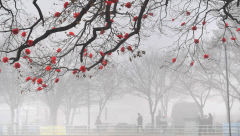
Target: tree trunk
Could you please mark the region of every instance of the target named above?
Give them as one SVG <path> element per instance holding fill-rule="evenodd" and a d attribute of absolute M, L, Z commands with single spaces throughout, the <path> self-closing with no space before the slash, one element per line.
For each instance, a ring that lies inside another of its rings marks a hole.
<path fill-rule="evenodd" d="M 50 124 L 52 125 L 56 125 L 57 121 L 57 109 L 59 108 L 55 107 L 51 107 L 53 108 L 50 108 L 50 117 L 49 121 L 50 119 Z"/>
<path fill-rule="evenodd" d="M 151 125 L 153 129 L 155 126 L 155 112 L 151 112 Z"/>

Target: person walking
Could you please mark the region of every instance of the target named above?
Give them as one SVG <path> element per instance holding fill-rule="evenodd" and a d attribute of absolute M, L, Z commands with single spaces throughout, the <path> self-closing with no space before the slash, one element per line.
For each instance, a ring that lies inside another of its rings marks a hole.
<path fill-rule="evenodd" d="M 137 125 L 137 132 L 141 131 L 140 130 L 140 129 L 143 130 L 143 118 L 141 114 L 139 113 L 138 112 Z"/>

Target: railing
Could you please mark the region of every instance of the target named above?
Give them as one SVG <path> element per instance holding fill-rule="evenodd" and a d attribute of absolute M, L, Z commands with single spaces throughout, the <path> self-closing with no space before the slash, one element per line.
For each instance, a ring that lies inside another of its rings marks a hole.
<path fill-rule="evenodd" d="M 27 126 L 16 129 L 13 129 L 9 127 L 4 127 L 0 129 L 0 136 L 58 136 L 62 135 L 71 136 L 229 136 L 228 130 L 228 126 L 195 126 L 179 127 L 175 127 L 163 126 L 159 128 L 147 128 L 125 127 L 101 127 L 93 129 L 81 128 L 76 127 L 72 126 L 41 126 L 43 127 L 35 126 L 31 126 L 25 127 Z M 232 126 L 232 136 L 240 136 L 240 126 Z"/>

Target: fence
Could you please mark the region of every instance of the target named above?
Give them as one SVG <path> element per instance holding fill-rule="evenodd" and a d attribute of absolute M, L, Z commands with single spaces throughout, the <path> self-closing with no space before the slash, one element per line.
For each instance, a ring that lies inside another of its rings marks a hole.
<path fill-rule="evenodd" d="M 167 126 L 159 128 L 148 128 L 124 127 L 101 127 L 93 129 L 81 128 L 74 126 L 25 126 L 17 129 L 13 129 L 9 127 L 1 127 L 0 132 L 0 136 L 64 136 L 118 136 L 228 136 L 228 127 L 223 125 L 219 126 L 199 126 L 177 127 L 171 127 Z M 240 136 L 240 126 L 233 126 L 232 129 L 232 136 Z"/>

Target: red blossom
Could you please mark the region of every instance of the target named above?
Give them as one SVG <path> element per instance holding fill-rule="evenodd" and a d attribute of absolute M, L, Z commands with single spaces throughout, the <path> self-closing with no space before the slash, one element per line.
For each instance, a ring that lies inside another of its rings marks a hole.
<path fill-rule="evenodd" d="M 204 21 L 203 19 L 202 25 L 205 25 L 206 23 L 205 19 Z"/>
<path fill-rule="evenodd" d="M 56 69 L 56 72 L 61 72 L 61 69 Z"/>
<path fill-rule="evenodd" d="M 43 81 L 42 78 L 40 78 L 37 80 L 37 84 L 42 84 Z"/>
<path fill-rule="evenodd" d="M 51 62 L 52 64 L 56 64 L 56 57 L 54 56 L 51 57 Z"/>
<path fill-rule="evenodd" d="M 113 3 L 117 3 L 119 1 L 117 0 L 112 0 Z"/>
<path fill-rule="evenodd" d="M 224 36 L 222 39 L 223 44 L 225 41 L 226 43 L 226 38 Z"/>
<path fill-rule="evenodd" d="M 42 84 L 42 87 L 46 88 L 48 86 L 46 84 Z"/>
<path fill-rule="evenodd" d="M 225 26 L 226 29 L 229 25 L 226 21 Z"/>
<path fill-rule="evenodd" d="M 116 36 L 120 39 L 124 37 L 120 34 Z"/>
<path fill-rule="evenodd" d="M 129 34 L 127 32 L 124 36 L 124 39 L 128 39 L 129 38 Z"/>
<path fill-rule="evenodd" d="M 68 8 L 66 7 L 70 4 L 67 2 L 64 3 L 64 8 Z"/>
<path fill-rule="evenodd" d="M 174 19 L 173 17 L 172 22 L 176 20 Z"/>
<path fill-rule="evenodd" d="M 113 1 L 105 1 L 105 3 L 109 6 L 111 6 L 112 2 Z"/>
<path fill-rule="evenodd" d="M 103 68 L 102 64 L 100 67 L 99 65 L 99 69 L 103 69 Z"/>
<path fill-rule="evenodd" d="M 130 51 L 133 51 L 132 47 L 130 45 L 126 48 Z"/>
<path fill-rule="evenodd" d="M 85 66 L 81 66 L 80 69 L 80 71 L 84 72 L 82 73 L 86 72 L 86 67 Z"/>
<path fill-rule="evenodd" d="M 17 69 L 21 67 L 21 64 L 17 62 L 17 63 L 14 64 L 14 67 Z"/>
<path fill-rule="evenodd" d="M 105 54 L 101 51 L 99 52 L 101 56 L 105 56 Z"/>
<path fill-rule="evenodd" d="M 172 61 L 172 63 L 175 63 L 176 62 L 176 58 L 173 58 Z"/>
<path fill-rule="evenodd" d="M 196 26 L 192 26 L 192 30 L 194 31 L 198 29 L 197 28 Z"/>
<path fill-rule="evenodd" d="M 236 37 L 230 37 L 232 38 L 230 39 L 235 41 L 236 39 Z"/>
<path fill-rule="evenodd" d="M 42 87 L 38 87 L 37 90 L 37 91 L 41 91 L 43 88 Z"/>
<path fill-rule="evenodd" d="M 143 17 L 143 19 L 146 19 L 148 15 L 146 14 L 144 14 Z"/>
<path fill-rule="evenodd" d="M 186 11 L 186 15 L 189 16 L 190 14 L 190 12 L 188 11 Z"/>
<path fill-rule="evenodd" d="M 31 52 L 30 49 L 26 49 L 25 52 L 28 56 Z"/>
<path fill-rule="evenodd" d="M 138 17 L 139 16 L 135 16 L 133 19 L 133 21 L 137 21 Z"/>
<path fill-rule="evenodd" d="M 27 81 L 31 80 L 31 77 L 27 77 L 25 81 L 27 82 Z"/>
<path fill-rule="evenodd" d="M 126 6 L 124 7 L 131 8 L 131 6 L 132 6 L 130 2 L 128 2 L 124 5 Z"/>
<path fill-rule="evenodd" d="M 181 26 L 183 26 L 187 23 L 183 22 L 182 21 Z"/>
<path fill-rule="evenodd" d="M 89 58 L 92 58 L 93 56 L 91 52 L 89 55 Z"/>
<path fill-rule="evenodd" d="M 74 32 L 69 32 L 69 35 L 74 36 L 75 36 Z"/>
<path fill-rule="evenodd" d="M 60 12 L 56 12 L 54 15 L 56 17 L 58 17 L 62 14 Z"/>
<path fill-rule="evenodd" d="M 107 64 L 107 60 L 103 60 L 102 63 L 103 66 L 106 66 Z"/>
<path fill-rule="evenodd" d="M 25 37 L 26 36 L 26 32 L 22 32 L 21 35 L 23 37 Z"/>
<path fill-rule="evenodd" d="M 87 56 L 89 54 L 86 52 L 82 55 Z"/>
<path fill-rule="evenodd" d="M 34 77 L 32 80 L 33 83 L 35 83 L 35 82 L 37 78 L 38 77 Z"/>
<path fill-rule="evenodd" d="M 193 66 L 194 65 L 194 61 L 193 60 L 190 64 L 190 66 Z"/>
<path fill-rule="evenodd" d="M 153 16 L 153 13 L 147 13 L 151 16 Z"/>
<path fill-rule="evenodd" d="M 109 56 L 113 53 L 111 52 L 109 52 L 108 55 Z"/>
<path fill-rule="evenodd" d="M 45 69 L 47 71 L 49 71 L 53 68 L 51 66 L 47 66 Z"/>
<path fill-rule="evenodd" d="M 9 59 L 7 58 L 9 57 L 5 57 L 1 60 L 5 63 L 7 63 Z"/>
<path fill-rule="evenodd" d="M 121 52 L 123 52 L 125 51 L 125 47 L 121 47 L 120 51 L 121 49 Z"/>
<path fill-rule="evenodd" d="M 55 81 L 55 83 L 58 83 L 59 82 L 59 78 L 56 78 Z"/>
<path fill-rule="evenodd" d="M 61 52 L 61 50 L 63 49 L 59 48 L 57 49 L 57 53 Z"/>
<path fill-rule="evenodd" d="M 19 29 L 17 28 L 13 29 L 12 28 L 12 33 L 16 35 L 19 33 Z"/>
<path fill-rule="evenodd" d="M 77 70 L 75 70 L 71 73 L 74 74 L 75 74 L 79 71 Z"/>
<path fill-rule="evenodd" d="M 235 31 L 239 32 L 240 30 L 240 28 L 236 28 L 238 29 Z"/>
<path fill-rule="evenodd" d="M 199 39 L 194 39 L 194 43 L 197 44 L 199 43 Z"/>
<path fill-rule="evenodd" d="M 74 12 L 74 18 L 77 18 L 80 14 L 80 12 L 76 12 L 75 14 Z"/>
<path fill-rule="evenodd" d="M 209 55 L 208 54 L 204 54 L 203 58 L 204 56 L 204 60 L 205 59 L 209 58 Z"/>
<path fill-rule="evenodd" d="M 28 46 L 32 46 L 33 44 L 33 40 L 28 40 L 27 43 Z"/>

